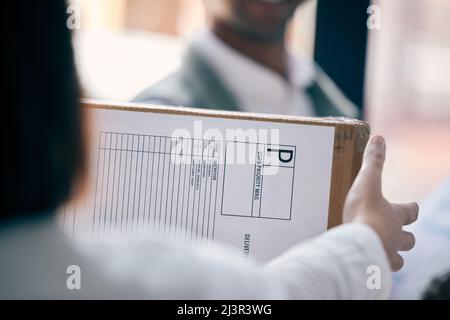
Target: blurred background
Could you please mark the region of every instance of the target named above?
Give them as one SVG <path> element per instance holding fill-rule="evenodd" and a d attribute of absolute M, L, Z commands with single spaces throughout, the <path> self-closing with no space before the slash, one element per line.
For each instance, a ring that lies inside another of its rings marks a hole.
<path fill-rule="evenodd" d="M 450 174 L 450 67 L 450 0 L 394 0 L 362 1 L 346 0 L 337 1 L 311 0 L 300 6 L 291 22 L 288 37 L 288 43 L 294 53 L 314 58 L 351 100 L 363 110 L 364 118 L 372 125 L 372 132 L 384 135 L 387 139 L 388 149 L 384 185 L 386 196 L 395 201 L 421 200 Z M 145 88 L 155 83 L 178 67 L 188 40 L 193 32 L 207 23 L 201 0 L 73 0 L 69 2 L 80 6 L 81 28 L 76 31 L 74 41 L 82 86 L 86 97 L 111 100 L 128 101 Z M 368 16 L 367 9 L 372 3 L 380 8 L 381 25 L 379 29 L 368 30 L 366 23 Z"/>

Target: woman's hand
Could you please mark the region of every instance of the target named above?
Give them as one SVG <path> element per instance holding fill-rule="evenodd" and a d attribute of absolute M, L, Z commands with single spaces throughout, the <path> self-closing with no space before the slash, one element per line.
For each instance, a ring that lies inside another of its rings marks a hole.
<path fill-rule="evenodd" d="M 415 238 L 413 234 L 402 230 L 402 226 L 410 224 L 417 220 L 419 208 L 416 202 L 401 204 L 389 203 L 382 195 L 381 179 L 386 150 L 384 139 L 380 136 L 375 136 L 368 144 L 365 151 L 362 167 L 351 188 L 347 196 L 343 213 L 345 222 L 350 222 L 363 223 L 369 225 L 379 235 L 390 262 L 392 270 L 397 271 L 403 267 L 404 261 L 397 251 L 410 251 L 415 246 Z"/>

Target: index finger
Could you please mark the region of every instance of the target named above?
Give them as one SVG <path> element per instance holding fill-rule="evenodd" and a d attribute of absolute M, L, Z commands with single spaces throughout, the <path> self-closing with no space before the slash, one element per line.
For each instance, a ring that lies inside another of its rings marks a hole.
<path fill-rule="evenodd" d="M 410 202 L 412 203 L 399 204 L 395 204 L 396 210 L 400 218 L 402 225 L 407 225 L 411 224 L 417 220 L 418 218 L 419 207 L 417 203 L 415 202 Z"/>

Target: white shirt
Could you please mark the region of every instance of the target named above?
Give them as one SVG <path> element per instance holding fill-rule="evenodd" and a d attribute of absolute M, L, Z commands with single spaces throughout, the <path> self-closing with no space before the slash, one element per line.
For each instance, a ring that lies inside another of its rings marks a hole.
<path fill-rule="evenodd" d="M 299 244 L 267 264 L 260 264 L 244 258 L 236 250 L 218 245 L 211 249 L 204 249 L 183 244 L 151 239 L 133 239 L 122 241 L 81 244 L 65 236 L 50 218 L 39 221 L 0 225 L 0 299 L 23 298 L 45 299 L 52 298 L 152 299 L 322 299 L 379 299 L 388 297 L 391 287 L 391 274 L 388 261 L 379 238 L 370 227 L 360 224 L 343 225 L 309 241 Z M 367 285 L 370 275 L 366 272 L 371 265 L 379 266 L 379 287 L 370 289 Z M 72 284 L 73 269 L 66 273 L 68 266 L 79 266 L 80 289 L 69 290 L 67 284 Z"/>
<path fill-rule="evenodd" d="M 219 76 L 229 91 L 237 100 L 242 111 L 256 113 L 271 113 L 304 116 L 315 116 L 309 97 L 303 91 L 314 80 L 314 67 L 312 62 L 304 57 L 295 58 L 293 55 L 289 55 L 288 80 L 268 68 L 235 50 L 221 40 L 209 30 L 205 29 L 195 35 L 192 41 L 192 45 L 206 60 Z"/>

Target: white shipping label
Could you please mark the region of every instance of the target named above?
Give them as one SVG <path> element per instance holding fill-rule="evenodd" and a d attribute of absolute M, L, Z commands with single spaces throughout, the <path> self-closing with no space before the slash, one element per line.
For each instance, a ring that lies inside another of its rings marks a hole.
<path fill-rule="evenodd" d="M 89 190 L 85 199 L 62 209 L 61 219 L 65 229 L 75 235 L 89 233 L 97 237 L 112 237 L 141 232 L 151 235 L 192 241 L 199 245 L 212 245 L 218 241 L 238 248 L 244 255 L 267 261 L 297 243 L 326 231 L 327 226 L 334 139 L 334 127 L 206 117 L 101 109 L 89 109 L 88 114 L 91 120 L 89 155 Z"/>

